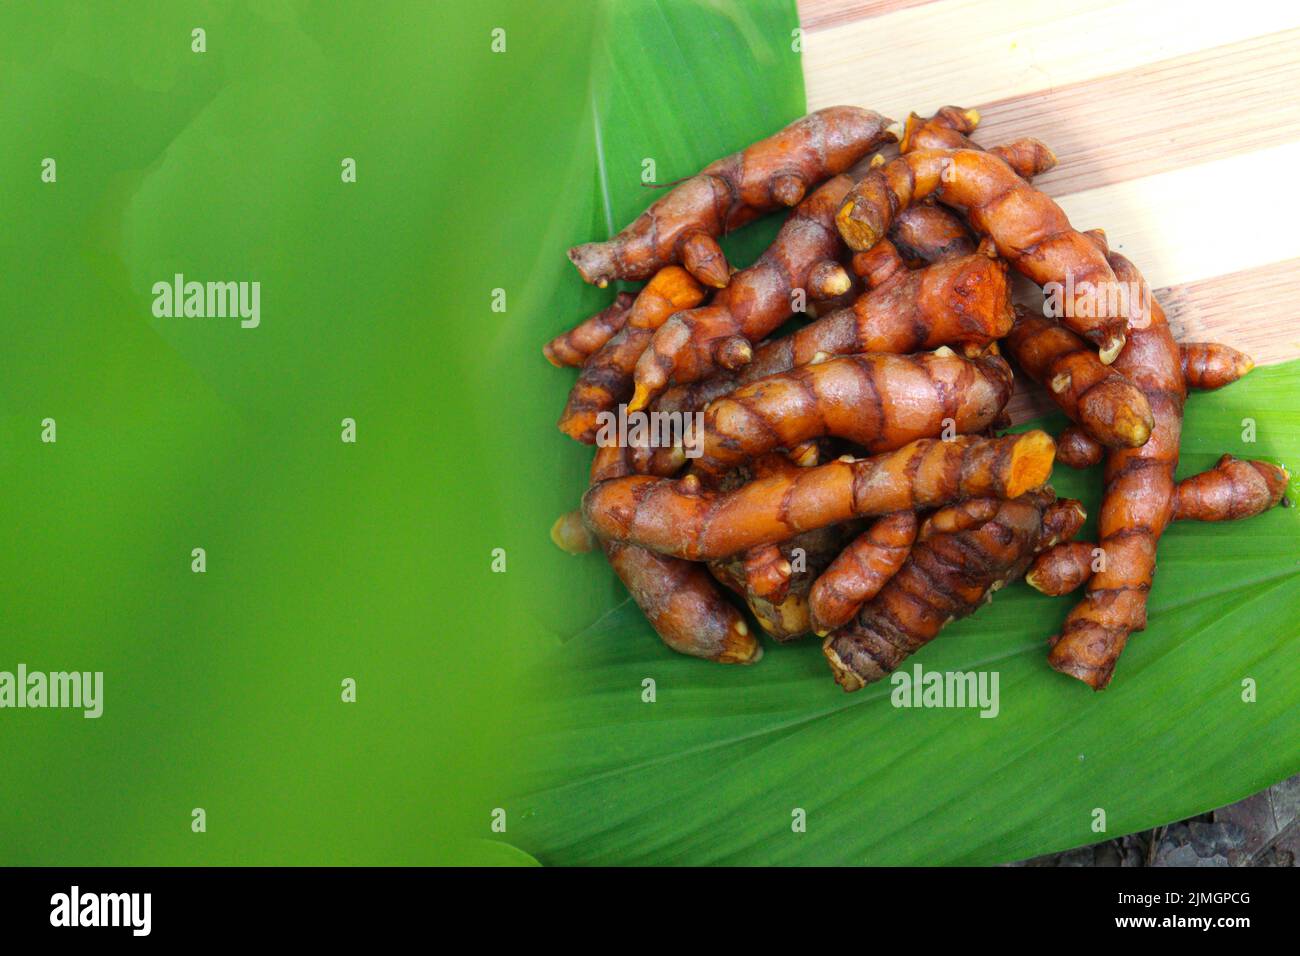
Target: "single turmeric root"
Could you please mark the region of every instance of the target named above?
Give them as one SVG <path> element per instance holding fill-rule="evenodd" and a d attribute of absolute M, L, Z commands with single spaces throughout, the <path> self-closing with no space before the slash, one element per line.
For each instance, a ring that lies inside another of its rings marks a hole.
<path fill-rule="evenodd" d="M 768 544 L 754 548 L 736 560 L 741 561 L 741 573 L 736 576 L 743 582 L 743 591 L 769 601 L 781 601 L 788 593 L 793 572 L 792 564 L 778 544 Z"/>
<path fill-rule="evenodd" d="M 595 546 L 596 540 L 584 523 L 580 510 L 573 510 L 558 517 L 551 527 L 550 536 L 555 545 L 567 553 L 575 555 L 590 552 Z"/>
<path fill-rule="evenodd" d="M 920 270 L 903 269 L 889 280 L 856 299 L 852 307 L 833 312 L 784 337 L 768 341 L 756 350 L 752 361 L 738 374 L 719 373 L 701 381 L 668 389 L 655 404 L 656 411 L 694 411 L 744 385 L 831 357 L 867 352 L 905 354 L 951 346 L 973 355 L 1010 331 L 1013 316 L 1005 265 L 981 253 L 941 261 Z"/>
<path fill-rule="evenodd" d="M 595 442 L 601 413 L 611 412 L 632 395 L 634 367 L 655 332 L 673 313 L 699 304 L 704 296 L 704 289 L 680 266 L 668 266 L 658 272 L 636 297 L 625 318 L 624 328 L 587 359 L 572 389 L 559 422 L 560 431 L 581 442 L 591 444 Z"/>
<path fill-rule="evenodd" d="M 982 149 L 967 136 L 976 128 L 980 118 L 977 110 L 946 106 L 928 120 L 913 113 L 908 116 L 900 143 L 900 154 L 920 149 Z M 1006 162 L 1020 177 L 1028 181 L 1035 176 L 1055 168 L 1057 161 L 1055 155 L 1039 140 L 1026 138 L 1005 145 L 990 147 L 987 151 Z"/>
<path fill-rule="evenodd" d="M 960 218 L 936 203 L 927 202 L 915 205 L 899 212 L 891 228 L 888 239 L 901 257 L 909 264 L 927 264 L 974 254 L 977 244 Z M 869 255 L 869 252 L 854 255 Z"/>
<path fill-rule="evenodd" d="M 990 594 L 1021 574 L 1043 541 L 1043 514 L 1054 498 L 1048 489 L 1005 500 L 978 498 L 964 501 L 935 513 L 923 527 L 906 561 L 874 598 L 865 604 L 849 624 L 827 635 L 822 648 L 837 681 L 845 691 L 855 691 L 890 674 L 908 657 L 936 637 L 946 622 L 974 613 Z"/>
<path fill-rule="evenodd" d="M 621 542 L 602 540 L 601 544 L 612 567 L 656 632 L 668 647 L 680 653 L 723 663 L 750 664 L 762 657 L 762 647 L 739 611 L 726 600 L 704 567 Z M 626 450 L 610 446 L 598 449 L 592 468 L 592 482 L 599 483 L 617 479 L 627 473 Z"/>
<path fill-rule="evenodd" d="M 853 286 L 852 278 L 843 265 L 832 259 L 823 259 L 814 264 L 808 273 L 807 286 L 807 294 L 814 301 L 826 302 L 845 295 Z"/>
<path fill-rule="evenodd" d="M 853 271 L 863 282 L 867 290 L 878 288 L 909 268 L 908 264 L 896 247 L 887 238 L 879 243 L 870 250 L 853 254 L 851 261 Z"/>
<path fill-rule="evenodd" d="M 1044 551 L 1036 557 L 1025 576 L 1026 582 L 1041 593 L 1051 596 L 1060 596 L 1071 592 L 1082 586 L 1100 566 L 1098 562 L 1101 553 L 1095 542 L 1082 542 L 1066 541 Z"/>
<path fill-rule="evenodd" d="M 1059 636 L 1053 638 L 1048 661 L 1053 668 L 1081 680 L 1098 691 L 1108 684 L 1130 633 L 1145 629 L 1147 598 L 1152 584 L 1158 540 L 1174 515 L 1174 474 L 1177 466 L 1185 395 L 1180 353 L 1159 303 L 1152 298 L 1148 325 L 1135 325 L 1113 367 L 1145 393 L 1155 421 L 1149 440 L 1141 447 L 1108 450 L 1104 472 L 1105 487 L 1099 519 L 1100 546 L 1106 555 L 1105 569 L 1092 576 L 1084 599 L 1069 613 Z M 1126 258 L 1114 253 L 1108 259 L 1119 281 L 1142 287 L 1144 299 L 1149 297 L 1142 274 Z"/>
<path fill-rule="evenodd" d="M 1074 499 L 1057 499 L 1045 509 L 1043 517 L 1043 531 L 1039 544 L 1039 548 L 1050 548 L 1072 539 L 1083 526 L 1087 518 L 1087 513 L 1081 502 Z"/>
<path fill-rule="evenodd" d="M 1230 347 L 1216 343 L 1180 343 L 1179 347 L 1182 369 L 1188 389 L 1214 390 L 1235 382 L 1254 368 L 1254 362 L 1250 357 Z"/>
<path fill-rule="evenodd" d="M 833 297 L 821 299 L 811 298 L 805 304 L 803 316 L 810 322 L 845 308 L 851 307 L 858 297 L 866 291 L 867 287 L 858 276 L 847 269 L 850 279 L 850 284 L 847 292 Z M 762 343 L 771 339 L 761 341 L 754 345 L 755 353 Z M 739 371 L 744 372 L 743 366 Z"/>
<path fill-rule="evenodd" d="M 967 136 L 976 128 L 981 118 L 977 110 L 944 105 L 929 119 L 912 112 L 905 121 L 902 135 L 899 141 L 899 153 L 914 151 L 918 149 L 981 149 Z"/>
<path fill-rule="evenodd" d="M 547 360 L 557 367 L 579 367 L 622 328 L 636 296 L 626 292 L 621 292 L 609 306 L 553 339 L 544 346 L 543 351 Z"/>
<path fill-rule="evenodd" d="M 854 183 L 850 176 L 839 175 L 822 185 L 792 212 L 773 243 L 753 265 L 735 274 L 727 287 L 716 294 L 710 305 L 675 314 L 654 335 L 635 368 L 635 392 L 628 411 L 641 410 L 671 382 L 694 382 L 721 368 L 735 371 L 753 358 L 752 342 L 761 339 L 793 315 L 793 295 L 795 289 L 806 289 L 811 271 L 825 260 L 832 260 L 839 254 L 839 242 L 833 221 L 835 212 Z"/>
<path fill-rule="evenodd" d="M 1011 355 L 1032 380 L 1045 386 L 1055 403 L 1093 438 L 1108 447 L 1137 447 L 1146 442 L 1153 426 L 1151 410 L 1143 393 L 1122 375 L 1105 365 L 1080 337 L 1053 322 L 1017 306 L 1015 323 L 1004 342 Z"/>
<path fill-rule="evenodd" d="M 879 518 L 836 557 L 813 584 L 808 600 L 812 629 L 819 637 L 824 635 L 848 622 L 867 600 L 871 600 L 898 570 L 909 555 L 917 533 L 917 517 L 913 511 L 902 511 Z"/>
<path fill-rule="evenodd" d="M 916 439 L 939 437 L 948 428 L 952 434 L 973 434 L 989 429 L 1010 398 L 1013 383 L 1011 371 L 1005 360 L 993 355 L 967 360 L 946 349 L 906 356 L 870 352 L 829 360 L 759 380 L 711 403 L 705 410 L 700 454 L 693 466 L 702 477 L 717 477 L 746 460 L 780 447 L 791 447 L 814 438 L 827 436 L 847 439 L 872 454 L 894 450 Z"/>
<path fill-rule="evenodd" d="M 1119 295 L 1114 274 L 1101 251 L 1087 237 L 1072 228 L 1062 209 L 1044 194 L 1028 185 L 1005 160 L 991 153 L 973 149 L 917 150 L 905 154 L 866 175 L 846 198 L 835 220 L 842 236 L 854 251 L 868 250 L 886 235 L 897 212 L 931 195 L 965 212 L 975 233 L 993 238 L 1000 254 L 1020 272 L 1040 285 L 1050 284 L 1060 293 L 1063 323 L 1098 347 L 1103 364 L 1112 363 L 1123 347 L 1128 324 L 1145 325 L 1145 313 L 1134 316 L 1135 303 Z"/>
<path fill-rule="evenodd" d="M 1044 432 L 1034 431 L 995 439 L 960 436 L 950 441 L 922 439 L 888 454 L 857 460 L 841 460 L 783 475 L 759 479 L 724 494 L 705 490 L 696 475 L 676 480 L 634 475 L 598 482 L 584 495 L 583 517 L 597 535 L 608 540 L 622 541 L 690 560 L 709 560 L 727 557 L 764 544 L 782 542 L 802 532 L 863 517 L 944 505 L 960 498 L 978 496 L 1013 498 L 1042 485 L 1050 475 L 1054 452 L 1054 441 Z"/>
<path fill-rule="evenodd" d="M 604 550 L 610 564 L 654 629 L 667 646 L 676 652 L 725 664 L 752 664 L 762 658 L 762 647 L 742 615 L 722 595 L 704 566 L 670 557 L 619 542 L 604 542 Z"/>
<path fill-rule="evenodd" d="M 1255 460 L 1239 460 L 1225 453 L 1211 470 L 1189 477 L 1178 483 L 1175 498 L 1174 519 L 1212 522 L 1248 518 L 1269 510 L 1282 500 L 1290 477 L 1285 469 L 1267 462 Z"/>
<path fill-rule="evenodd" d="M 1078 425 L 1072 425 L 1064 429 L 1057 440 L 1057 461 L 1077 470 L 1093 466 L 1101 462 L 1106 451 L 1105 447 L 1090 436 Z"/>
<path fill-rule="evenodd" d="M 777 134 L 706 166 L 700 173 L 676 186 L 610 241 L 582 244 L 569 250 L 569 256 L 585 281 L 603 287 L 613 280 L 642 280 L 668 264 L 680 263 L 703 284 L 720 288 L 728 284 L 730 269 L 716 238 L 777 208 L 799 204 L 807 190 L 828 177 L 844 172 L 874 149 L 896 138 L 888 129 L 892 121 L 868 110 L 847 106 L 825 108 L 795 121 Z"/>

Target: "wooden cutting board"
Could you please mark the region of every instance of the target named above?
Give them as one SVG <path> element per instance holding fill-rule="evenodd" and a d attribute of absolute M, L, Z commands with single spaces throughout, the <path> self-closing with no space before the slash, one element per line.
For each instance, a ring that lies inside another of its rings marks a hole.
<path fill-rule="evenodd" d="M 1300 359 L 1300 189 L 1293 178 L 1300 169 L 1300 4 L 1243 0 L 1231 4 L 1169 0 L 1052 0 L 802 0 L 803 57 L 809 109 L 843 103 L 867 106 L 901 121 L 911 110 L 926 115 L 945 104 L 978 108 L 983 118 L 974 138 L 985 146 L 1033 135 L 1054 149 L 1060 165 L 1034 182 L 1060 203 L 1077 229 L 1104 227 L 1111 245 L 1141 267 L 1181 340 L 1219 340 L 1249 353 L 1260 365 Z M 1017 418 L 1031 410 L 1022 400 Z"/>

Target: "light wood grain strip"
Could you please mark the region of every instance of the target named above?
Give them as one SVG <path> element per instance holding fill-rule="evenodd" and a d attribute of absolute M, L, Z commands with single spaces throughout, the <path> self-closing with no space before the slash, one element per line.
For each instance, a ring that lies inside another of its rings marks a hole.
<path fill-rule="evenodd" d="M 1300 142 L 1283 145 L 1145 177 L 1112 184 L 1057 198 L 1076 229 L 1105 228 L 1112 247 L 1134 260 L 1154 288 L 1195 282 L 1300 257 L 1300 193 L 1285 184 L 1292 171 L 1300 167 Z"/>
<path fill-rule="evenodd" d="M 797 6 L 801 25 L 807 31 L 823 29 L 873 17 L 898 10 L 933 2 L 938 0 L 801 0 Z"/>
<path fill-rule="evenodd" d="M 1300 111 L 1294 103 L 1300 86 L 1300 30 L 1290 30 L 1136 68 L 1130 72 L 986 104 L 977 104 L 983 117 L 975 137 L 982 145 L 1001 143 L 1030 135 L 1047 142 L 1059 159 L 1058 168 L 1035 179 L 1035 185 L 1054 197 L 1300 139 Z"/>
<path fill-rule="evenodd" d="M 1107 3 L 1094 0 L 1060 0 L 1050 3 L 1027 3 L 1022 0 L 943 0 L 808 33 L 804 46 L 804 68 L 810 110 L 838 103 L 865 105 L 897 118 L 912 110 L 926 114 L 951 101 L 967 106 L 990 103 L 1132 70 L 1137 67 L 1277 32 L 1300 28 L 1300 4 L 1243 0 L 1233 6 L 1207 0 L 1150 0 L 1140 3 Z"/>

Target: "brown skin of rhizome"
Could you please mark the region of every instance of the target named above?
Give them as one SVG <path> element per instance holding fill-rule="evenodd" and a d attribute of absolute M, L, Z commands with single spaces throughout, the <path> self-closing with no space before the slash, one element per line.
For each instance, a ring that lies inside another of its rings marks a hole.
<path fill-rule="evenodd" d="M 1051 149 L 1033 138 L 983 148 L 972 139 L 979 113 L 953 106 L 898 124 L 867 109 L 833 107 L 819 111 L 683 180 L 612 239 L 573 247 L 570 258 L 586 282 L 646 281 L 543 346 L 551 364 L 579 369 L 558 427 L 577 441 L 598 445 L 582 507 L 557 519 L 550 532 L 557 546 L 574 554 L 599 548 L 663 642 L 677 652 L 721 663 L 755 664 L 763 655 L 763 633 L 781 644 L 817 634 L 834 680 L 850 692 L 882 678 L 940 634 L 946 623 L 977 611 L 998 589 L 1022 577 L 1046 595 L 1085 592 L 1050 643 L 1047 665 L 1098 690 L 1108 685 L 1130 635 L 1145 628 L 1160 536 L 1174 520 L 1223 521 L 1255 516 L 1282 502 L 1289 475 L 1275 464 L 1224 457 L 1212 470 L 1175 482 L 1187 391 L 1225 387 L 1251 370 L 1250 357 L 1218 343 L 1177 343 L 1135 264 L 1111 251 L 1102 230 L 1078 230 L 1032 180 L 1057 164 Z M 1000 435 L 1016 376 L 1045 392 L 1072 421 L 1057 440 L 1041 431 Z M 1103 465 L 1098 541 L 1074 541 L 1087 516 L 1078 501 L 1058 499 L 1048 483 L 1055 461 L 1078 469 Z M 748 268 L 733 270 L 716 241 L 725 233 L 781 208 L 789 210 L 773 244 Z M 615 415 L 670 419 L 682 425 L 665 445 L 654 428 L 626 431 L 622 445 L 603 441 L 602 423 Z M 1054 291 L 1058 312 L 1013 307 L 1008 268 Z M 1087 298 L 1113 284 L 1143 292 L 1137 296 Z M 878 151 L 897 140 L 893 159 Z"/>

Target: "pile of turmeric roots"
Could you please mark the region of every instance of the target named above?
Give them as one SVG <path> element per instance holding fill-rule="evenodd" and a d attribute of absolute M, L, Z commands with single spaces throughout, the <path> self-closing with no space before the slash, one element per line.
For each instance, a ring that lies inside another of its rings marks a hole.
<path fill-rule="evenodd" d="M 763 655 L 759 635 L 719 585 L 738 594 L 763 630 L 780 643 L 816 633 L 838 684 L 851 691 L 877 680 L 1017 577 L 1048 595 L 1087 589 L 1050 644 L 1049 665 L 1100 690 L 1108 684 L 1129 635 L 1144 628 L 1159 538 L 1172 520 L 1216 521 L 1254 516 L 1281 501 L 1289 475 L 1275 464 L 1224 457 L 1212 471 L 1175 481 L 1186 392 L 1227 386 L 1252 368 L 1249 358 L 1221 344 L 1178 343 L 1136 265 L 1110 249 L 1102 230 L 1075 231 L 1058 205 L 1030 182 L 1057 162 L 1045 145 L 1031 138 L 985 149 L 971 140 L 978 112 L 952 107 L 900 125 L 865 108 L 837 107 L 817 111 L 678 184 L 615 237 L 568 252 L 585 282 L 646 282 L 545 346 L 551 363 L 581 369 L 558 425 L 569 437 L 598 446 L 582 508 L 555 521 L 551 538 L 571 553 L 599 547 L 664 642 L 675 651 L 723 663 L 753 663 Z M 1047 393 L 1073 423 L 1056 439 L 1041 431 L 999 435 L 1013 388 L 1013 366 Z M 1074 541 L 1087 516 L 1079 502 L 1056 497 L 1048 482 L 1055 460 L 1077 469 L 1105 463 L 1097 542 Z M 727 232 L 781 208 L 790 210 L 773 244 L 749 268 L 733 270 L 716 240 Z M 1044 289 L 1044 308 L 1013 305 L 1011 269 Z M 655 441 L 664 421 L 681 421 L 674 442 Z M 640 414 L 649 427 L 613 428 Z M 778 335 L 796 317 L 805 324 Z"/>

